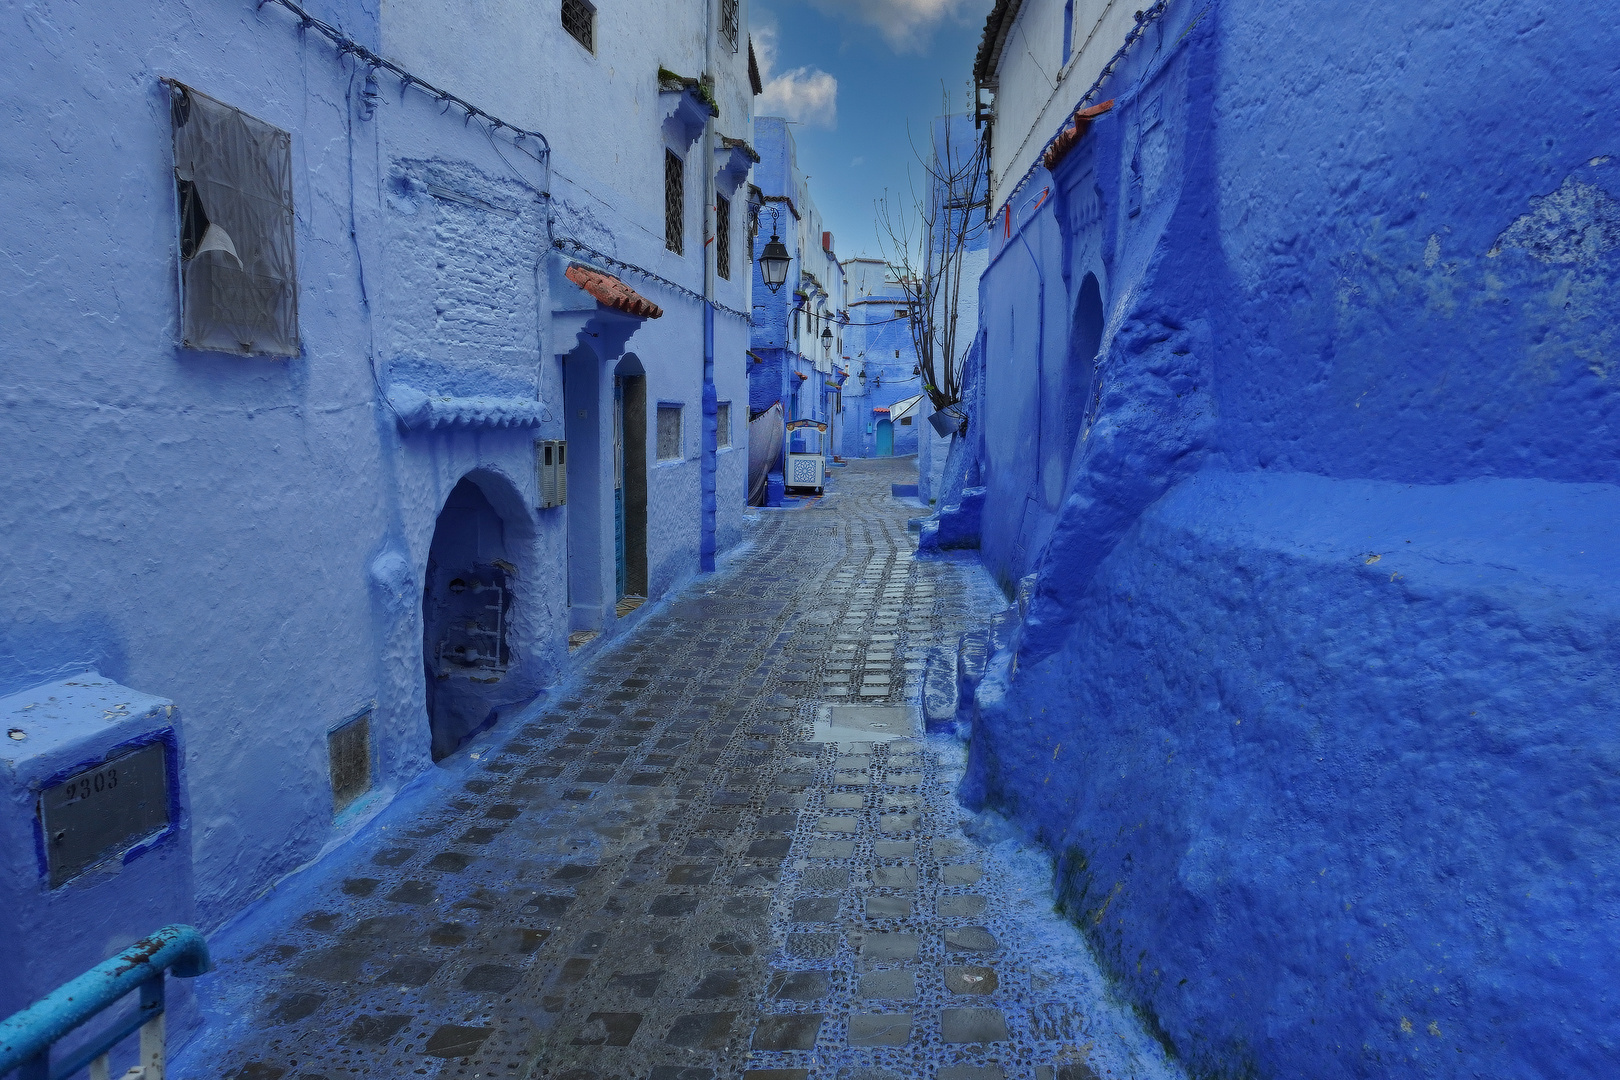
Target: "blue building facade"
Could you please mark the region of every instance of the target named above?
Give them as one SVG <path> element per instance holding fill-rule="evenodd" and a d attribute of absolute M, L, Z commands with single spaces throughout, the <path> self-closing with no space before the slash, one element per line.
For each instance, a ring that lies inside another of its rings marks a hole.
<path fill-rule="evenodd" d="M 700 572 L 740 536 L 745 469 L 749 281 L 745 184 L 754 162 L 747 37 L 694 10 L 623 4 L 571 29 L 512 3 L 447 18 L 442 5 L 313 2 L 307 22 L 281 3 L 233 7 L 168 0 L 147 7 L 10 11 L 0 52 L 0 105 L 13 122 L 1 240 L 29 297 L 0 344 L 9 380 L 0 439 L 10 465 L 0 483 L 8 603 L 0 627 L 0 695 L 10 716 L 41 717 L 40 702 L 103 699 L 58 684 L 108 686 L 134 725 L 171 748 L 169 828 L 60 880 L 27 840 L 0 851 L 11 938 L 41 945 L 0 982 L 0 1014 L 9 1012 L 167 921 L 216 928 L 356 830 L 441 759 L 516 713 L 655 600 Z M 6 762 L 7 805 L 32 806 L 38 761 L 72 762 L 71 716 L 48 730 L 19 719 Z M 141 899 L 138 869 L 159 859 L 178 889 Z M 264 192 L 264 213 L 231 202 L 232 186 Z"/>
<path fill-rule="evenodd" d="M 830 425 L 818 448 L 831 458 L 839 435 L 835 425 L 843 356 L 845 273 L 812 199 L 806 176 L 800 167 L 788 120 L 763 115 L 755 119 L 755 136 L 760 162 L 754 173 L 756 189 L 750 209 L 757 223 L 753 244 L 753 317 L 749 371 L 749 415 L 762 414 L 780 401 L 786 420 L 813 420 Z M 791 258 L 786 281 L 775 293 L 764 285 L 758 258 L 773 235 L 780 237 Z M 790 436 L 796 451 L 817 451 L 816 435 L 801 433 Z"/>
<path fill-rule="evenodd" d="M 975 73 L 996 94 L 990 258 L 980 290 L 982 377 L 970 396 L 972 453 L 953 479 L 983 485 L 982 554 L 1024 616 L 977 690 L 966 797 L 1004 812 L 1057 856 L 1059 899 L 1155 1030 L 1201 1075 L 1314 1076 L 1603 1076 L 1620 1050 L 1609 957 L 1620 951 L 1617 753 L 1617 510 L 1613 295 L 1620 281 L 1620 126 L 1604 101 L 1620 29 L 1544 5 L 1418 4 L 1340 11 L 1315 5 L 1171 0 L 1114 27 L 1110 4 L 997 3 Z"/>
<path fill-rule="evenodd" d="M 911 325 L 912 303 L 884 260 L 858 257 L 846 263 L 849 279 L 849 325 L 846 331 L 847 362 L 850 374 L 843 393 L 843 436 L 839 453 L 852 458 L 917 454 L 919 425 L 931 410 L 924 401 L 896 416 L 896 404 L 905 404 L 922 392 Z"/>

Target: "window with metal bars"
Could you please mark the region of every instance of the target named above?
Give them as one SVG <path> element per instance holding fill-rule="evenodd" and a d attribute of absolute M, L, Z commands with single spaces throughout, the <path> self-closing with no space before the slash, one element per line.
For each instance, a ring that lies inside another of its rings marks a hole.
<path fill-rule="evenodd" d="M 684 249 L 684 163 L 681 157 L 666 148 L 665 175 L 666 247 L 677 254 L 682 254 Z"/>
<path fill-rule="evenodd" d="M 728 199 L 717 195 L 716 208 L 716 229 L 715 233 L 716 255 L 716 272 L 720 278 L 730 280 L 730 219 L 731 207 Z"/>
<path fill-rule="evenodd" d="M 584 0 L 561 0 L 561 25 L 569 33 L 588 50 L 594 52 L 594 28 L 595 8 Z"/>
<path fill-rule="evenodd" d="M 723 38 L 732 50 L 736 51 L 739 44 L 740 0 L 722 0 L 720 25 Z"/>

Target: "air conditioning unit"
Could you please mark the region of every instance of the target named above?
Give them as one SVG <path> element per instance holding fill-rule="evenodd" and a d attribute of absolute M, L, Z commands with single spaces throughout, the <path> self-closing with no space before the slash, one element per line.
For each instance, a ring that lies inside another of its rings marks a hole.
<path fill-rule="evenodd" d="M 819 453 L 787 453 L 785 487 L 790 488 L 813 489 L 820 494 L 824 488 L 824 457 Z"/>
<path fill-rule="evenodd" d="M 567 500 L 566 453 L 566 440 L 541 440 L 536 442 L 536 458 L 538 506 L 543 509 L 565 505 Z"/>

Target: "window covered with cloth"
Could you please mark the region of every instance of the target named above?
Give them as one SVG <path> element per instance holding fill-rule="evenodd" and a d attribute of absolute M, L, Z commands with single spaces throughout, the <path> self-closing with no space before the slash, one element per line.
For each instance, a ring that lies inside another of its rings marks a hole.
<path fill-rule="evenodd" d="M 188 348 L 257 355 L 294 356 L 299 353 L 291 150 L 291 135 L 180 83 L 169 80 L 179 220 L 181 341 Z"/>

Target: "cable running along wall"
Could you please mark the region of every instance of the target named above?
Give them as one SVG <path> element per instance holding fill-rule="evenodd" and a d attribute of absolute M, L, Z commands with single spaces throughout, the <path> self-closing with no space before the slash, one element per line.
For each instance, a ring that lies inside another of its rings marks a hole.
<path fill-rule="evenodd" d="M 413 87 L 448 106 L 453 104 L 463 110 L 468 121 L 478 119 L 490 133 L 503 130 L 511 133 L 513 146 L 549 170 L 550 149 L 548 140 L 540 132 L 520 128 L 501 119 L 460 97 L 423 80 L 362 45 L 336 27 L 315 18 L 292 0 L 259 0 L 258 7 L 274 4 L 286 9 L 298 17 L 303 30 L 313 29 L 331 42 L 341 54 L 350 54 L 375 70 L 386 70 L 398 78 L 404 90 Z M 531 151 L 527 145 L 531 139 L 538 143 L 538 151 Z M 539 195 L 549 199 L 549 191 L 541 191 Z"/>

